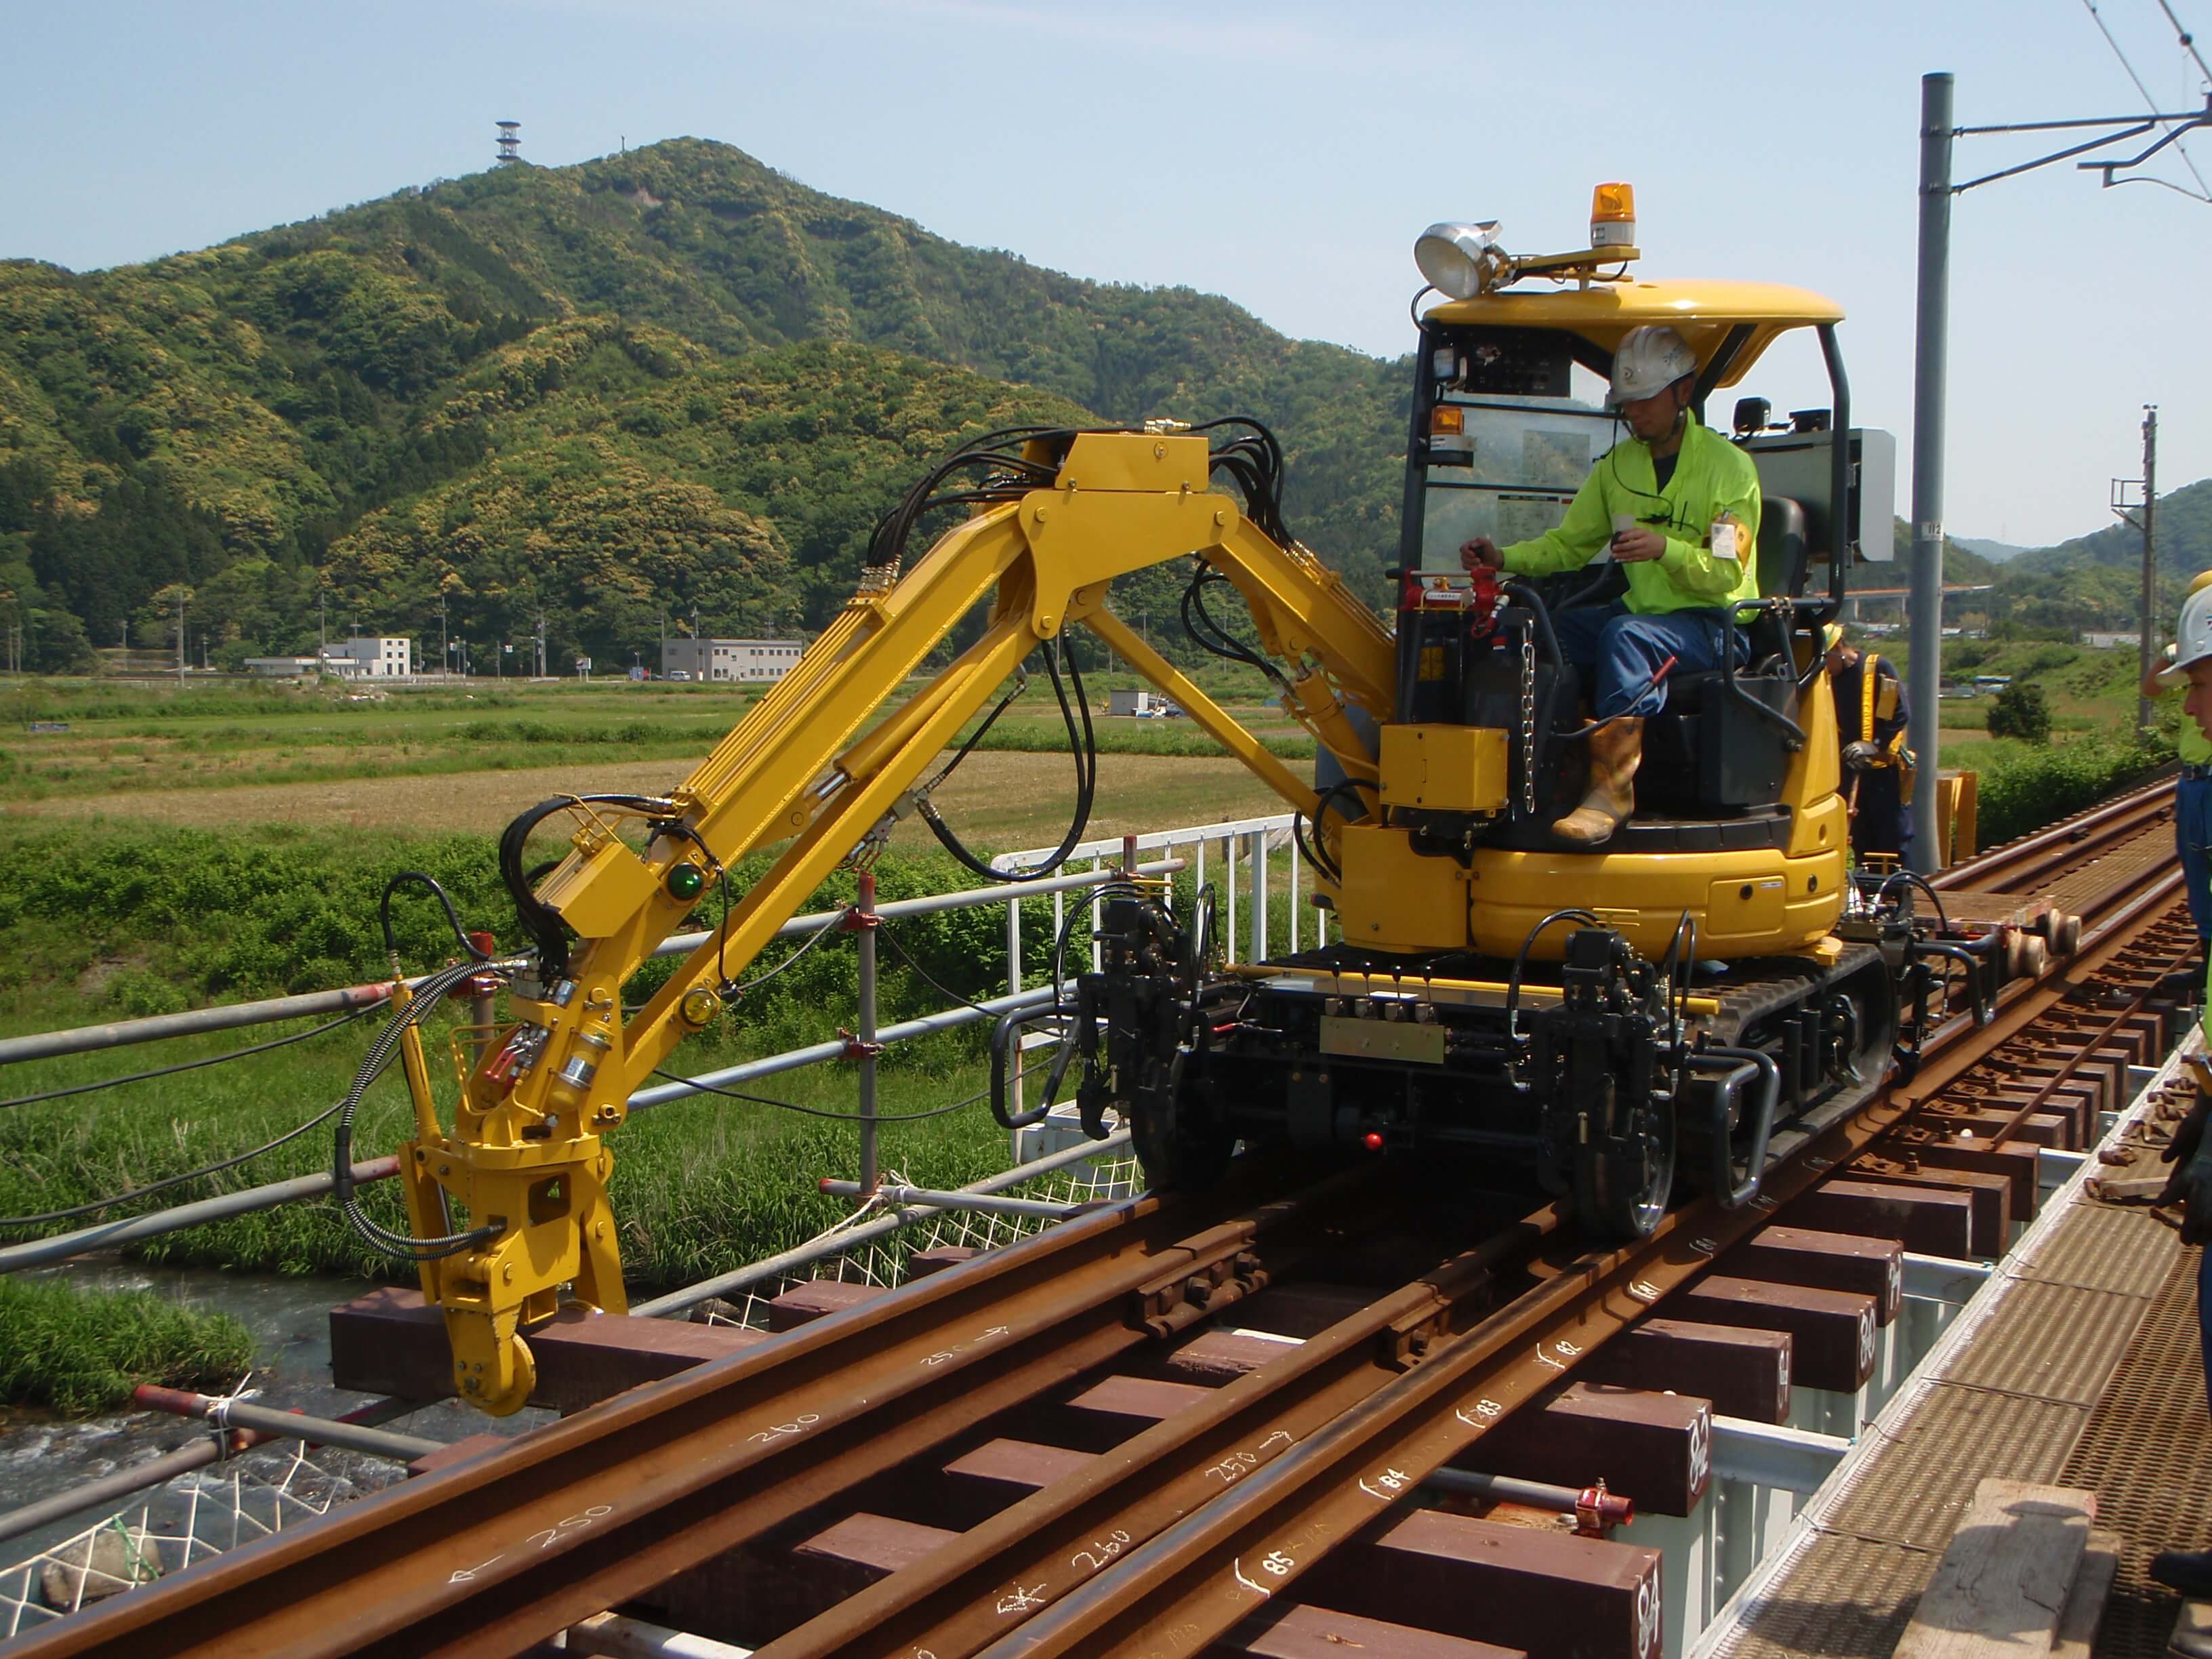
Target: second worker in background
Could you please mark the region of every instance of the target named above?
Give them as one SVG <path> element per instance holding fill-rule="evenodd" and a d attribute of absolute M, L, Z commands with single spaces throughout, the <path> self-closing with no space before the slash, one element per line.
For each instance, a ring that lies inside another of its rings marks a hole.
<path fill-rule="evenodd" d="M 1842 785 L 1850 814 L 1850 844 L 1862 866 L 1868 864 L 1869 855 L 1886 855 L 1900 866 L 1905 863 L 1914 835 L 1910 807 L 1913 793 L 1914 756 L 1905 745 L 1910 714 L 1901 678 L 1892 663 L 1850 644 L 1841 626 L 1831 623 L 1825 630 L 1827 664 L 1841 750 Z"/>
<path fill-rule="evenodd" d="M 1460 550 L 1468 569 L 1483 563 L 1516 574 L 1539 575 L 1576 570 L 1607 554 L 1625 568 L 1627 593 L 1610 605 L 1570 607 L 1552 617 L 1560 651 L 1593 684 L 1588 793 L 1577 809 L 1553 825 L 1554 835 L 1590 847 L 1609 839 L 1634 808 L 1633 780 L 1641 758 L 1644 720 L 1665 707 L 1668 673 L 1718 670 L 1729 650 L 1741 661 L 1745 647 L 1729 607 L 1757 593 L 1756 550 L 1761 506 L 1758 477 L 1751 458 L 1694 417 L 1696 358 L 1680 334 L 1669 326 L 1642 326 L 1627 331 L 1614 354 L 1609 397 L 1633 435 L 1601 456 L 1555 530 L 1500 549 L 1486 536 L 1471 538 Z"/>

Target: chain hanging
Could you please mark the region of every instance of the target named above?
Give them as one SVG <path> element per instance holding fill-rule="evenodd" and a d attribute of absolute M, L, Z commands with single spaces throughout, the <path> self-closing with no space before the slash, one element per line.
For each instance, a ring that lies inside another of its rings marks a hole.
<path fill-rule="evenodd" d="M 1526 619 L 1516 625 L 1520 638 L 1520 714 L 1522 808 L 1524 817 L 1533 818 L 1535 812 L 1535 775 L 1537 757 L 1536 707 L 1536 674 L 1534 618 Z"/>

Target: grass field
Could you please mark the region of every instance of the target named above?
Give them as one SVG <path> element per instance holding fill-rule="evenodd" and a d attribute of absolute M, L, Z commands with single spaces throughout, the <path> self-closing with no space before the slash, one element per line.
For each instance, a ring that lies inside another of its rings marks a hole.
<path fill-rule="evenodd" d="M 0 1036 L 369 979 L 382 971 L 374 898 L 391 870 L 410 865 L 435 872 L 471 922 L 513 927 L 493 873 L 490 838 L 267 829 L 210 831 L 140 824 L 0 823 L 0 854 L 17 876 L 0 894 Z M 0 1239 L 59 1231 L 93 1221 L 52 1213 L 191 1172 L 307 1125 L 343 1094 L 373 1030 L 364 1019 L 268 1053 L 53 1100 L 24 1097 L 228 1054 L 248 1044 L 313 1030 L 307 1022 L 0 1067 Z M 641 1288 L 685 1283 L 799 1243 L 850 1208 L 816 1190 L 818 1177 L 858 1173 L 857 1071 L 836 1063 L 760 1081 L 747 1102 L 702 1094 L 644 1110 L 615 1136 L 613 1186 L 630 1283 Z M 882 1127 L 883 1164 L 919 1185 L 958 1185 L 1006 1166 L 1008 1146 L 985 1106 L 981 1026 L 893 1047 L 884 1061 L 879 1110 L 888 1121 L 955 1106 L 954 1111 Z M 850 934 L 835 933 L 677 1053 L 669 1069 L 685 1075 L 827 1038 L 854 1021 L 854 956 Z M 313 1202 L 240 1218 L 131 1247 L 145 1261 L 274 1271 L 407 1275 L 361 1243 L 330 1205 Z M 975 998 L 1004 989 L 1003 917 L 974 909 L 887 923 L 884 935 L 957 994 Z M 121 1214 L 323 1170 L 331 1158 L 327 1121 L 250 1162 L 107 1213 Z M 396 1074 L 370 1090 L 357 1121 L 357 1155 L 389 1152 L 412 1126 Z M 917 860 L 892 853 L 877 871 L 885 899 L 967 884 L 941 853 Z M 884 1024 L 945 1006 L 945 997 L 902 963 L 886 953 L 880 1002 Z M 436 963 L 452 950 L 431 906 L 417 903 L 398 915 L 403 959 L 411 969 Z M 1048 947 L 1050 901 L 1030 900 L 1030 982 Z M 403 1224 L 396 1188 L 387 1183 L 363 1189 L 370 1212 L 388 1227 Z M 667 971 L 650 963 L 629 988 L 636 1000 Z M 432 1035 L 434 1076 L 448 1079 L 442 1030 Z M 826 905 L 850 897 L 849 874 L 821 896 Z"/>
<path fill-rule="evenodd" d="M 206 827 L 273 823 L 427 832 L 497 830 L 523 808 L 559 793 L 664 791 L 679 783 L 752 703 L 751 690 L 658 684 L 546 684 L 397 693 L 381 702 L 353 703 L 343 694 L 225 684 L 113 687 L 94 682 L 25 682 L 0 694 L 0 813 L 79 820 L 88 816 Z M 1099 718 L 1096 726 L 1102 762 L 1094 836 L 1282 810 L 1281 800 L 1189 723 Z M 963 836 L 1010 848 L 1056 842 L 1073 803 L 1065 727 L 1045 695 L 1042 708 L 1020 704 L 999 720 L 936 799 Z M 1271 704 L 1244 697 L 1233 709 L 1262 740 L 1291 757 L 1310 757 L 1312 743 Z M 927 830 L 913 821 L 901 826 L 898 845 L 927 845 Z M 66 732 L 31 732 L 32 722 L 66 724 Z"/>

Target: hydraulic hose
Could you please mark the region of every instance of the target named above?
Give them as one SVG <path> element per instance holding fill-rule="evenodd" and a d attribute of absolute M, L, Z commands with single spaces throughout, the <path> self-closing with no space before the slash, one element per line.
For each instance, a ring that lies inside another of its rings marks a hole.
<path fill-rule="evenodd" d="M 1719 1079 L 1710 1126 L 1712 1194 L 1726 1211 L 1740 1209 L 1758 1195 L 1778 1099 L 1781 1071 L 1773 1058 L 1759 1050 L 1716 1046 L 1690 1055 L 1691 1068 Z M 1762 1081 L 1760 1093 L 1752 1115 L 1752 1137 L 1747 1160 L 1747 1174 L 1740 1182 L 1735 1176 L 1731 1145 L 1730 1110 L 1746 1084 L 1756 1078 Z"/>
<path fill-rule="evenodd" d="M 369 1247 L 397 1259 L 418 1261 L 438 1259 L 461 1252 L 496 1236 L 501 1229 L 489 1226 L 432 1238 L 416 1238 L 385 1229 L 368 1215 L 355 1194 L 352 1151 L 353 1117 L 362 1098 L 398 1052 L 403 1034 L 416 1026 L 454 988 L 483 969 L 484 963 L 471 961 L 451 965 L 430 975 L 374 1038 L 344 1098 L 339 1103 L 333 1138 L 333 1193 L 349 1224 Z"/>

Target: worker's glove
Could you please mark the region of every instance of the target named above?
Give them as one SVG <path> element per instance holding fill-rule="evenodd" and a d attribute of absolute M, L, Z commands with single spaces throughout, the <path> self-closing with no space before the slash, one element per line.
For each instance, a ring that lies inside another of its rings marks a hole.
<path fill-rule="evenodd" d="M 1847 744 L 1842 751 L 1842 763 L 1845 769 L 1856 772 L 1879 765 L 1882 752 L 1880 744 L 1869 740 L 1858 740 Z"/>
<path fill-rule="evenodd" d="M 2212 1120 L 2212 1094 L 2199 1087 L 2197 1101 L 2160 1157 L 2175 1166 L 2156 1200 L 2157 1206 L 2180 1205 L 2184 1212 L 2180 1232 L 2184 1244 L 2197 1245 L 2212 1239 L 2212 1158 L 2207 1158 L 2203 1144 L 2208 1120 Z"/>

